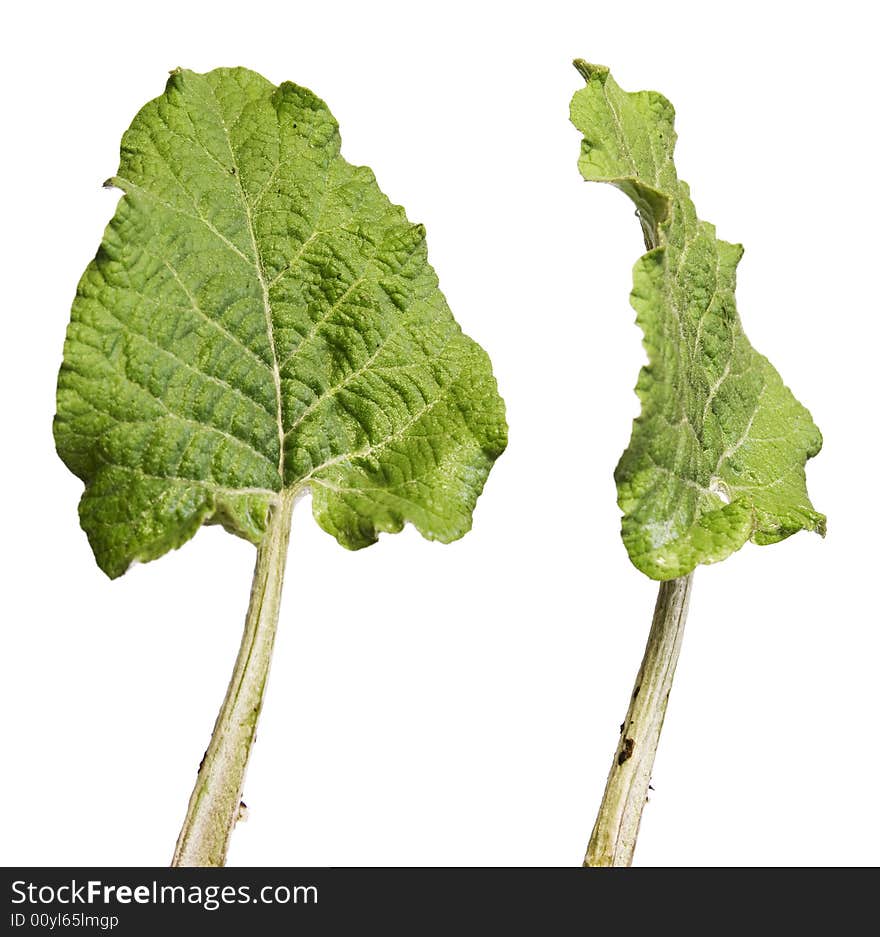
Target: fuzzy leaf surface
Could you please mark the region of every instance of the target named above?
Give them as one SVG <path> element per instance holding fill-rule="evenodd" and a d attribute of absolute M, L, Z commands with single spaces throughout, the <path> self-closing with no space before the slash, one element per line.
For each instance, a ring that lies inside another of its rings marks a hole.
<path fill-rule="evenodd" d="M 721 561 L 750 540 L 761 545 L 777 542 L 801 530 L 825 532 L 825 516 L 815 511 L 806 492 L 805 461 L 820 451 L 822 438 L 808 411 L 797 401 L 768 360 L 751 346 L 742 328 L 735 301 L 736 270 L 743 248 L 716 238 L 714 226 L 697 218 L 687 184 L 678 179 L 673 159 L 676 138 L 673 106 L 654 91 L 627 93 L 618 86 L 605 67 L 577 62 L 587 86 L 574 94 L 570 118 L 583 137 L 579 167 L 585 180 L 609 183 L 624 192 L 636 206 L 648 250 L 635 264 L 631 300 L 643 335 L 649 363 L 641 370 L 636 389 L 643 407 L 615 473 L 622 518 L 622 536 L 632 562 L 648 576 L 661 580 L 687 575 L 699 564 Z"/>
<path fill-rule="evenodd" d="M 288 82 L 276 87 L 254 72 L 236 67 L 200 74 L 177 69 L 162 95 L 143 107 L 122 139 L 119 171 L 108 183 L 125 193 L 75 294 L 58 386 L 55 437 L 60 458 L 86 483 L 79 514 L 100 567 L 112 577 L 122 574 L 133 560 L 149 561 L 186 542 L 204 523 L 217 523 L 258 544 L 280 491 L 310 488 L 317 522 L 347 548 L 361 548 L 410 521 L 426 537 L 446 542 L 464 535 L 491 466 L 507 444 L 504 411 L 486 352 L 464 335 L 452 316 L 427 258 L 424 230 L 382 194 L 370 169 L 352 166 L 341 157 L 338 126 L 324 103 L 306 89 Z"/>

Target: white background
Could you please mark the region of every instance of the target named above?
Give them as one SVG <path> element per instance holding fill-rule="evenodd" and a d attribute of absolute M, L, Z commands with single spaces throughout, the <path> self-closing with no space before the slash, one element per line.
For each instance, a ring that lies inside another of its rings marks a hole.
<path fill-rule="evenodd" d="M 276 82 L 291 78 L 324 96 L 341 124 L 345 157 L 372 166 L 384 190 L 427 227 L 431 259 L 457 319 L 490 353 L 508 409 L 511 440 L 478 506 L 472 533 L 451 547 L 426 543 L 412 529 L 350 554 L 317 528 L 305 502 L 296 511 L 277 654 L 245 793 L 252 815 L 234 834 L 229 864 L 572 865 L 581 861 L 649 626 L 656 587 L 631 566 L 619 538 L 612 472 L 638 407 L 632 389 L 644 354 L 628 301 L 632 264 L 642 250 L 639 226 L 621 193 L 581 181 L 576 165 L 580 140 L 567 118 L 569 97 L 583 83 L 569 63 L 575 55 L 609 65 L 625 89 L 661 89 L 678 108 L 679 173 L 690 182 L 698 210 L 725 238 L 746 244 L 737 293 L 746 331 L 812 411 L 825 436 L 825 450 L 807 469 L 813 502 L 830 517 L 828 538 L 802 534 L 773 547 L 749 546 L 722 564 L 697 571 L 687 633 L 636 858 L 638 864 L 872 864 L 878 859 L 877 630 L 877 123 L 876 34 L 869 4 L 504 3 L 248 3 L 18 4 L 6 8 L 3 27 L 3 436 L 2 747 L 4 812 L 0 859 L 5 864 L 166 864 L 235 657 L 249 589 L 254 548 L 214 527 L 182 549 L 110 583 L 96 567 L 75 515 L 81 486 L 55 456 L 51 436 L 55 381 L 70 301 L 119 195 L 100 186 L 116 169 L 119 138 L 139 106 L 162 91 L 168 69 L 247 65 Z"/>

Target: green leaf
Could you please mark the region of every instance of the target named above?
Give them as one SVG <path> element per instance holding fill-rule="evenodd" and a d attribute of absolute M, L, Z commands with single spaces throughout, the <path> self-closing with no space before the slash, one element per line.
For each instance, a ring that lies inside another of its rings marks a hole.
<path fill-rule="evenodd" d="M 678 179 L 672 157 L 676 140 L 673 106 L 657 92 L 624 93 L 604 67 L 575 62 L 587 85 L 572 97 L 571 120 L 584 137 L 578 168 L 586 180 L 614 184 L 635 203 L 648 250 L 635 264 L 632 299 L 650 362 L 641 371 L 636 389 L 642 403 L 642 414 L 635 420 L 631 440 L 615 471 L 624 542 L 633 563 L 650 577 L 663 580 L 685 575 L 699 564 L 721 561 L 749 540 L 761 545 L 776 542 L 802 529 L 825 533 L 825 517 L 814 510 L 806 492 L 804 464 L 821 449 L 821 436 L 809 413 L 794 397 L 771 364 L 750 345 L 742 329 L 734 298 L 736 270 L 743 248 L 716 238 L 714 226 L 697 218 L 687 185 Z"/>
<path fill-rule="evenodd" d="M 456 325 L 427 260 L 425 232 L 382 194 L 370 169 L 350 165 L 340 156 L 338 126 L 324 103 L 308 90 L 287 82 L 278 87 L 240 67 L 202 74 L 175 70 L 163 95 L 143 107 L 122 139 L 119 174 L 108 182 L 124 192 L 96 256 L 79 282 L 59 376 L 55 437 L 60 458 L 86 483 L 79 514 L 101 568 L 115 578 L 135 560 L 149 561 L 186 542 L 203 523 L 216 523 L 257 544 L 280 492 L 311 489 L 315 519 L 345 547 L 361 548 L 410 521 L 426 537 L 446 542 L 464 535 L 489 470 L 507 442 L 504 410 L 486 354 Z"/>

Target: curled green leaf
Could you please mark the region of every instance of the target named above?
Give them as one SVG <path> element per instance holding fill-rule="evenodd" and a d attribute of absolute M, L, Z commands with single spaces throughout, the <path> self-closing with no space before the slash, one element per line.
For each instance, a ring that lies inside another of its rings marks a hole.
<path fill-rule="evenodd" d="M 649 363 L 640 372 L 636 390 L 643 407 L 615 473 L 622 515 L 622 536 L 632 562 L 651 578 L 662 580 L 684 576 L 699 564 L 721 561 L 749 540 L 759 544 L 775 543 L 802 529 L 825 533 L 825 517 L 814 510 L 806 490 L 804 463 L 821 449 L 821 436 L 808 411 L 795 399 L 771 364 L 750 345 L 741 327 L 734 296 L 737 265 L 743 248 L 718 239 L 713 225 L 698 219 L 686 184 L 678 179 L 673 160 L 676 138 L 673 106 L 658 92 L 623 92 L 604 67 L 575 62 L 587 85 L 574 94 L 570 118 L 583 137 L 579 168 L 585 180 L 611 183 L 635 203 L 648 250 L 635 264 L 631 300 L 643 333 Z"/>

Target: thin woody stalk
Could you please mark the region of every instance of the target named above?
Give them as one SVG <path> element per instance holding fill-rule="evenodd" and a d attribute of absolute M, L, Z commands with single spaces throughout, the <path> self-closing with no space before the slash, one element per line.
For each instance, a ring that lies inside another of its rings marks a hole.
<path fill-rule="evenodd" d="M 282 491 L 271 513 L 269 525 L 258 551 L 249 606 L 241 645 L 225 699 L 218 715 L 209 746 L 201 763 L 171 866 L 222 866 L 225 862 L 230 837 L 239 814 L 244 777 L 254 740 L 270 666 L 278 619 L 294 497 L 292 492 Z"/>
<path fill-rule="evenodd" d="M 598 814 L 584 861 L 584 866 L 627 866 L 631 865 L 654 762 L 683 637 L 693 574 L 661 583 L 652 624 L 641 667 L 637 676 Z"/>

